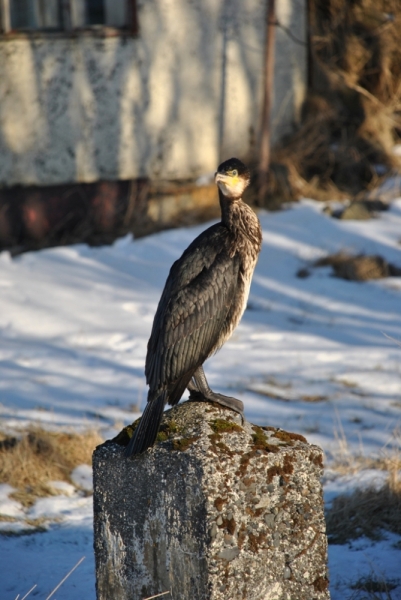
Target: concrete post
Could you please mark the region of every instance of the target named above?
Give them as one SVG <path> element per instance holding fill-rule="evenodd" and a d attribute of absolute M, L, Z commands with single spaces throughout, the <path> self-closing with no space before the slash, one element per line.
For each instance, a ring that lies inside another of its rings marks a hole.
<path fill-rule="evenodd" d="M 98 447 L 93 456 L 94 478 L 94 521 L 97 591 L 97 600 L 141 600 L 167 591 L 161 598 L 179 600 L 317 600 L 329 598 L 327 574 L 327 548 L 321 484 L 322 454 L 320 448 L 308 444 L 302 436 L 271 428 L 261 428 L 244 422 L 231 411 L 203 403 L 185 402 L 165 413 L 158 444 L 141 456 L 124 459 L 123 446 L 128 440 L 126 428 L 117 438 Z"/>

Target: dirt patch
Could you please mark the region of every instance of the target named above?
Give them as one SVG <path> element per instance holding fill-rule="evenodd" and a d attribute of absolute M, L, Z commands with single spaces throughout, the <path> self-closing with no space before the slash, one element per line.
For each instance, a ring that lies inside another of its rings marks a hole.
<path fill-rule="evenodd" d="M 380 212 L 388 210 L 389 204 L 379 200 L 359 200 L 350 203 L 348 206 L 340 210 L 331 210 L 329 206 L 325 208 L 325 212 L 336 218 L 343 220 L 368 220 L 376 216 Z"/>
<path fill-rule="evenodd" d="M 355 281 L 363 281 L 383 278 L 391 276 L 401 276 L 401 269 L 395 265 L 388 263 L 385 259 L 378 255 L 364 255 L 352 256 L 342 252 L 340 252 L 320 259 L 315 263 L 314 267 L 331 266 L 334 272 L 335 276 L 348 280 Z"/>
<path fill-rule="evenodd" d="M 328 400 L 328 397 L 323 395 L 318 395 L 306 394 L 301 396 L 301 400 L 305 402 L 312 403 L 316 403 L 323 402 Z"/>

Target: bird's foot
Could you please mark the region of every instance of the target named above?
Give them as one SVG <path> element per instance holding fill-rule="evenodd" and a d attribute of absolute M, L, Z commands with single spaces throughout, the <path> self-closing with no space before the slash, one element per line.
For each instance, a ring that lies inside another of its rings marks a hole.
<path fill-rule="evenodd" d="M 244 406 L 243 402 L 233 397 L 226 396 L 222 394 L 216 393 L 211 391 L 206 395 L 202 393 L 197 390 L 192 388 L 190 391 L 190 400 L 206 402 L 215 403 L 223 407 L 228 408 L 232 410 L 240 415 L 242 420 L 242 425 L 244 422 Z"/>

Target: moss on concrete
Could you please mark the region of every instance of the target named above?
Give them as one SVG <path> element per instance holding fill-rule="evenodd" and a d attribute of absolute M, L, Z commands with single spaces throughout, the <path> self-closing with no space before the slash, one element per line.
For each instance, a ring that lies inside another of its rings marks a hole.
<path fill-rule="evenodd" d="M 286 443 L 291 446 L 294 445 L 295 440 L 296 441 L 300 441 L 304 443 L 308 443 L 305 437 L 300 434 L 288 432 L 285 431 L 280 429 L 281 430 L 276 430 L 273 436 L 281 441 Z"/>
<path fill-rule="evenodd" d="M 139 423 L 140 417 L 131 424 L 125 427 L 118 433 L 116 437 L 111 440 L 119 445 L 123 446 L 127 446 L 129 442 L 132 437 L 135 430 Z"/>
<path fill-rule="evenodd" d="M 177 451 L 185 451 L 195 442 L 199 439 L 199 436 L 193 436 L 195 437 L 191 437 L 176 439 L 173 440 L 172 445 L 173 449 Z"/>
<path fill-rule="evenodd" d="M 166 441 L 171 437 L 178 432 L 178 427 L 176 421 L 173 419 L 172 419 L 162 422 L 158 433 L 156 439 L 157 442 L 162 442 Z"/>
<path fill-rule="evenodd" d="M 220 418 L 218 418 L 208 423 L 212 429 L 216 434 L 238 432 L 242 432 L 244 429 L 232 421 L 228 421 Z"/>

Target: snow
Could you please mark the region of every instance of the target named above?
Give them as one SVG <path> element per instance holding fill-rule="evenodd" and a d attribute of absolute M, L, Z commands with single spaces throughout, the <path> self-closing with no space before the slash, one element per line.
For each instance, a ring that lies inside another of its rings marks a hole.
<path fill-rule="evenodd" d="M 340 477 L 330 466 L 343 453 L 377 456 L 396 447 L 395 430 L 399 427 L 401 414 L 401 314 L 401 277 L 361 283 L 334 279 L 329 268 L 312 268 L 313 260 L 344 249 L 353 253 L 378 254 L 401 267 L 401 199 L 396 199 L 387 211 L 367 222 L 339 221 L 324 214 L 322 204 L 307 199 L 278 213 L 260 213 L 264 242 L 251 289 L 248 309 L 229 343 L 205 365 L 211 387 L 243 399 L 248 420 L 304 434 L 310 442 L 322 445 L 326 456 L 325 497 L 328 503 L 337 495 L 368 484 L 383 485 L 383 473 L 373 469 Z M 94 426 L 106 439 L 139 416 L 146 400 L 146 386 L 143 372 L 147 343 L 160 294 L 170 266 L 205 225 L 164 232 L 134 241 L 129 235 L 109 247 L 91 248 L 79 245 L 28 253 L 12 259 L 7 251 L 0 253 L 0 424 L 2 431 L 15 434 L 34 423 L 55 430 L 81 431 Z M 28 510 L 11 497 L 12 487 L 0 484 L 0 532 L 29 535 L 0 535 L 0 598 L 15 600 L 37 583 L 34 594 L 44 599 L 83 555 L 86 559 L 57 591 L 57 600 L 95 600 L 90 467 L 82 465 L 73 471 L 73 485 L 52 481 L 54 496 L 40 499 Z M 399 583 L 391 593 L 393 600 L 401 599 L 399 538 L 391 533 L 379 542 L 361 539 L 348 546 L 330 546 L 329 559 L 332 600 L 346 599 L 354 592 L 349 587 L 361 577 L 374 573 Z M 301 268 L 309 268 L 309 278 L 295 276 Z M 36 532 L 35 518 L 40 523 L 41 533 Z"/>
<path fill-rule="evenodd" d="M 84 490 L 88 492 L 93 492 L 92 470 L 89 465 L 80 465 L 74 469 L 71 474 L 71 478 L 76 487 Z"/>
<path fill-rule="evenodd" d="M 387 480 L 388 476 L 387 472 L 377 469 L 367 468 L 358 472 L 341 476 L 329 469 L 325 469 L 324 482 L 324 498 L 326 506 L 330 504 L 335 497 L 339 495 L 350 494 L 357 489 L 361 490 L 372 489 L 379 491 L 383 487 Z"/>
<path fill-rule="evenodd" d="M 385 540 L 374 542 L 365 538 L 361 538 L 348 545 L 329 545 L 329 559 L 331 583 L 330 588 L 331 600 L 343 600 L 351 596 L 350 587 L 360 580 L 368 578 L 381 582 L 386 581 L 397 586 L 391 593 L 391 597 L 383 594 L 382 598 L 389 598 L 396 600 L 400 599 L 400 558 L 401 550 L 395 547 L 400 537 L 388 533 Z M 380 595 L 376 595 L 371 598 L 380 598 Z M 363 598 L 370 598 L 364 594 Z"/>
<path fill-rule="evenodd" d="M 16 501 L 8 496 L 16 490 L 13 487 L 7 484 L 0 484 L 0 497 L 1 515 L 11 517 L 24 517 L 24 512 L 20 503 Z"/>

